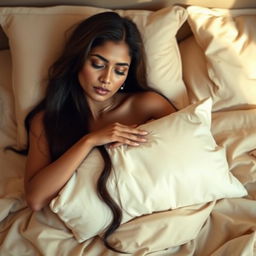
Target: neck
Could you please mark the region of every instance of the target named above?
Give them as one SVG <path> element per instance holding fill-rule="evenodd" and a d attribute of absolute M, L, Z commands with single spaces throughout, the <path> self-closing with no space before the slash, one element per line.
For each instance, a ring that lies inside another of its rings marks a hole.
<path fill-rule="evenodd" d="M 96 102 L 89 99 L 86 100 L 88 100 L 88 104 L 92 115 L 93 120 L 97 120 L 98 119 L 108 112 L 112 110 L 117 106 L 118 102 L 116 95 L 113 96 L 113 97 L 103 102 Z"/>

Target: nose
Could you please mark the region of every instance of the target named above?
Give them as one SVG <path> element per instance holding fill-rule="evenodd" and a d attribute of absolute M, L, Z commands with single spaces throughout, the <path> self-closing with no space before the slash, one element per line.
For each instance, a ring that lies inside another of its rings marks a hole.
<path fill-rule="evenodd" d="M 99 79 L 102 84 L 110 84 L 111 80 L 111 70 L 112 69 L 108 68 L 104 70 L 103 70 L 101 74 L 100 79 Z"/>

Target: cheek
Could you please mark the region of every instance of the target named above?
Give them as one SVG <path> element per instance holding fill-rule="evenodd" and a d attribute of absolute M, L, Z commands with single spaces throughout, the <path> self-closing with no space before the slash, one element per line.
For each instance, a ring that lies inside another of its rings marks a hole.
<path fill-rule="evenodd" d="M 122 78 L 117 78 L 115 82 L 116 86 L 117 87 L 121 87 L 124 83 L 126 78 L 124 77 L 120 77 Z"/>
<path fill-rule="evenodd" d="M 127 77 L 127 75 L 123 76 L 115 76 L 115 82 L 116 86 L 120 86 L 119 87 L 123 85 L 124 84 Z"/>
<path fill-rule="evenodd" d="M 115 92 L 117 92 L 124 83 L 125 83 L 126 77 L 118 77 L 113 80 L 112 81 L 112 90 Z"/>
<path fill-rule="evenodd" d="M 79 81 L 82 86 L 87 85 L 85 84 L 89 84 L 87 83 L 91 81 L 94 79 L 93 71 L 92 73 L 88 68 L 84 67 L 79 73 L 78 76 Z"/>

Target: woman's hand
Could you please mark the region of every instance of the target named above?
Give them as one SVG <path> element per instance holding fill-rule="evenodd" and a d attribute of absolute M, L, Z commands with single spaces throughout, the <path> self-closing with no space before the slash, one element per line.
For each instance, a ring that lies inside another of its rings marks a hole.
<path fill-rule="evenodd" d="M 108 145 L 110 146 L 108 147 L 116 147 L 125 144 L 131 146 L 138 146 L 142 143 L 147 141 L 145 137 L 148 133 L 147 131 L 141 130 L 137 128 L 136 129 L 136 125 L 129 126 L 121 124 L 116 122 L 107 126 L 106 127 L 96 131 L 92 132 L 91 133 L 87 135 L 87 139 L 90 140 L 93 146 Z"/>

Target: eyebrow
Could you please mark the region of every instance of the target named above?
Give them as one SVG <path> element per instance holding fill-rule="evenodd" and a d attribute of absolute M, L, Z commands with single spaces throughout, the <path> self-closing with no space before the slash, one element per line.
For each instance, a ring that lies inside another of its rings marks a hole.
<path fill-rule="evenodd" d="M 98 58 L 107 63 L 109 63 L 109 61 L 107 59 L 102 56 L 98 54 L 92 54 L 89 56 L 94 56 Z M 129 64 L 124 62 L 125 63 L 119 63 L 121 62 L 117 63 L 116 64 L 116 65 L 121 66 L 125 66 L 129 67 Z"/>

